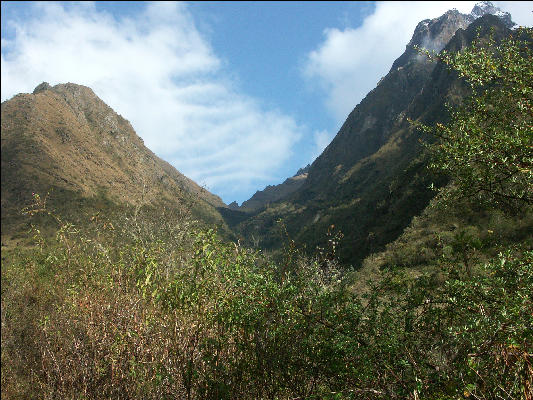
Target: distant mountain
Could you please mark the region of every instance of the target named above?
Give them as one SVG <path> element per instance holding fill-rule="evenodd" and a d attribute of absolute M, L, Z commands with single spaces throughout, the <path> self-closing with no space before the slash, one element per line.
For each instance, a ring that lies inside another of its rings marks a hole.
<path fill-rule="evenodd" d="M 272 202 L 279 201 L 287 197 L 301 187 L 305 181 L 310 167 L 310 163 L 306 167 L 300 168 L 294 176 L 286 179 L 283 183 L 276 185 L 269 185 L 262 190 L 257 192 L 248 200 L 244 202 L 239 206 L 237 202 L 233 202 L 227 206 L 231 210 L 249 213 L 258 211 L 267 206 Z"/>
<path fill-rule="evenodd" d="M 327 246 L 327 234 L 331 229 L 340 230 L 344 235 L 339 254 L 342 261 L 357 266 L 366 255 L 383 249 L 385 245 L 398 237 L 414 216 L 419 215 L 435 194 L 428 188 L 431 183 L 445 184 L 445 178 L 432 176 L 426 168 L 427 162 L 420 140 L 429 140 L 413 130 L 407 118 L 424 121 L 429 124 L 446 119 L 447 115 L 444 104 L 461 98 L 466 92 L 459 80 L 442 65 L 431 62 L 416 52 L 415 45 L 438 51 L 443 49 L 458 50 L 473 41 L 477 34 L 486 35 L 492 31 L 497 39 L 510 34 L 509 26 L 514 25 L 507 14 L 501 13 L 488 2 L 476 4 L 472 14 L 466 15 L 452 10 L 437 18 L 419 23 L 405 51 L 393 64 L 390 71 L 350 114 L 333 140 L 311 166 L 305 181 L 300 188 L 261 211 L 239 222 L 236 228 L 243 237 L 255 237 L 260 247 L 275 248 L 280 245 L 280 236 L 276 221 L 282 220 L 290 236 L 312 253 L 317 246 Z"/>
<path fill-rule="evenodd" d="M 51 190 L 51 199 L 59 207 L 75 204 L 83 199 L 104 199 L 114 204 L 131 205 L 146 204 L 156 207 L 172 208 L 179 204 L 187 206 L 196 218 L 212 223 L 224 224 L 216 208 L 225 208 L 224 204 L 218 196 L 213 195 L 179 172 L 148 149 L 127 120 L 116 113 L 100 99 L 87 87 L 70 83 L 51 86 L 43 82 L 30 94 L 19 94 L 1 104 L 1 174 L 2 234 L 18 219 L 18 211 L 31 200 L 32 192 L 44 194 Z"/>
<path fill-rule="evenodd" d="M 304 183 L 307 177 L 308 167 L 300 169 L 295 176 L 288 178 L 282 183 L 278 185 L 268 185 L 263 191 L 258 191 L 248 200 L 242 203 L 242 205 L 237 209 L 247 212 L 253 212 L 265 207 L 272 202 L 278 201 L 285 198 L 300 188 Z"/>

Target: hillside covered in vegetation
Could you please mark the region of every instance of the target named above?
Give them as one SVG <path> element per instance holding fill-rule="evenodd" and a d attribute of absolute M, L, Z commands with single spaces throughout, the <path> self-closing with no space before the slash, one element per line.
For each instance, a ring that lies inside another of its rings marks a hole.
<path fill-rule="evenodd" d="M 374 93 L 395 93 L 396 75 L 423 74 L 425 78 L 413 90 L 408 104 L 400 104 L 405 93 L 391 100 L 407 114 L 373 122 L 360 116 L 357 107 L 337 137 L 336 142 L 364 140 L 349 135 L 350 125 L 390 124 L 391 130 L 352 164 L 326 156 L 335 151 L 335 141 L 310 169 L 304 184 L 289 195 L 292 202 L 282 201 L 234 224 L 239 235 L 253 233 L 254 225 L 285 215 L 285 219 L 268 227 L 284 239 L 276 256 L 220 237 L 218 230 L 193 204 L 201 204 L 217 222 L 222 220 L 215 199 L 210 196 L 172 202 L 162 195 L 191 192 L 189 182 L 164 170 L 160 196 L 166 202 L 157 214 L 140 201 L 119 209 L 110 206 L 84 220 L 73 221 L 44 193 L 35 193 L 26 204 L 20 204 L 24 226 L 32 226 L 23 245 L 2 248 L 1 387 L 3 399 L 377 399 L 531 399 L 533 391 L 533 170 L 533 29 L 508 30 L 496 17 L 486 16 L 454 34 L 442 53 L 427 53 L 419 48 L 402 68 L 391 71 Z M 62 101 L 73 90 L 89 90 L 68 85 L 57 88 L 47 97 L 18 97 L 30 109 L 33 101 Z M 4 168 L 4 140 L 39 140 L 40 136 L 10 136 L 4 113 L 17 113 L 2 103 L 2 162 Z M 8 178 L 2 167 L 2 206 L 17 207 L 17 198 L 3 190 Z M 321 184 L 335 192 L 336 204 L 312 191 Z M 80 138 L 57 126 L 54 138 L 72 143 Z M 356 218 L 348 211 L 364 200 L 369 216 Z M 350 199 L 349 188 L 367 186 L 365 200 Z M 346 251 L 351 247 L 360 264 L 357 270 L 346 265 Z M 322 235 L 303 249 L 297 241 L 310 235 Z M 299 218 L 322 228 L 297 230 Z M 319 173 L 319 165 L 339 178 L 333 183 Z M 370 185 L 377 175 L 387 177 L 385 188 Z M 92 190 L 91 180 L 73 180 L 82 189 Z M 161 164 L 137 144 L 146 162 Z M 41 160 L 66 161 L 44 152 Z M 307 206 L 300 213 L 295 207 L 305 198 Z M 330 222 L 333 215 L 345 221 L 341 226 Z M 113 135 L 106 126 L 96 132 L 100 135 Z M 361 181 L 378 164 L 382 169 Z M 116 118 L 116 123 L 127 129 L 127 122 Z M 120 154 L 108 155 L 119 165 Z M 426 187 L 435 182 L 438 191 Z M 377 199 L 385 189 L 389 196 Z M 118 171 L 108 168 L 110 178 Z M 386 217 L 401 212 L 395 220 Z M 50 174 L 36 169 L 33 174 Z"/>

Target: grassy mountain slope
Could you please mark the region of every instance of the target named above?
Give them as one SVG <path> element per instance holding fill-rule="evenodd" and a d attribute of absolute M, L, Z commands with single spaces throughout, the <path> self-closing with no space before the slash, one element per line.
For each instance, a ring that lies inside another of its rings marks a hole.
<path fill-rule="evenodd" d="M 33 192 L 43 195 L 50 191 L 50 202 L 64 214 L 76 216 L 82 208 L 92 209 L 147 205 L 157 208 L 172 208 L 180 205 L 189 208 L 195 217 L 210 223 L 224 225 L 215 207 L 226 207 L 220 198 L 208 192 L 180 173 L 145 147 L 141 138 L 137 136 L 130 123 L 111 109 L 87 87 L 69 83 L 52 87 L 45 83 L 37 87 L 33 94 L 20 94 L 1 104 L 2 134 L 1 138 L 2 166 L 1 172 L 2 190 L 2 234 L 16 232 L 20 219 L 19 210 L 30 202 Z"/>

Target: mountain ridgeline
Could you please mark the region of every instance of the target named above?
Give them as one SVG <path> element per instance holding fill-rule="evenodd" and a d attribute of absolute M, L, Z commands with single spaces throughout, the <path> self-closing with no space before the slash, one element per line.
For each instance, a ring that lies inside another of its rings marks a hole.
<path fill-rule="evenodd" d="M 467 93 L 464 84 L 442 64 L 430 60 L 418 52 L 417 47 L 435 51 L 445 50 L 458 51 L 479 36 L 484 37 L 492 34 L 497 40 L 510 35 L 512 23 L 509 14 L 500 12 L 489 3 L 476 5 L 471 15 L 462 14 L 454 9 L 437 18 L 420 22 L 404 52 L 393 64 L 389 72 L 350 114 L 336 136 L 319 157 L 311 165 L 305 180 L 297 189 L 276 201 L 265 204 L 245 220 L 226 219 L 243 238 L 253 238 L 262 248 L 275 248 L 280 245 L 281 236 L 278 221 L 281 220 L 291 239 L 313 253 L 316 249 L 325 247 L 333 231 L 340 231 L 343 236 L 338 254 L 343 263 L 357 267 L 366 256 L 382 249 L 400 235 L 414 217 L 423 211 L 435 194 L 429 187 L 433 184 L 440 187 L 448 182 L 445 177 L 435 176 L 427 169 L 428 161 L 422 142 L 432 141 L 430 137 L 417 132 L 408 120 L 419 121 L 429 125 L 447 120 L 446 103 L 453 104 Z"/>
<path fill-rule="evenodd" d="M 467 16 L 453 10 L 436 19 L 421 21 L 406 49 L 375 88 L 357 105 L 327 149 L 315 161 L 281 184 L 261 190 L 241 205 L 226 205 L 149 151 L 127 122 L 86 87 L 70 83 L 51 86 L 43 82 L 30 94 L 19 94 L 1 104 L 2 186 L 2 261 L 1 276 L 2 398 L 13 399 L 362 399 L 531 399 L 533 385 L 531 290 L 533 286 L 532 127 L 533 28 L 511 30 L 511 17 L 484 1 Z M 415 46 L 446 52 L 428 59 Z M 450 115 L 446 105 L 461 105 Z M 441 188 L 437 196 L 431 185 Z"/>
<path fill-rule="evenodd" d="M 170 210 L 185 206 L 195 217 L 212 224 L 225 225 L 216 208 L 225 206 L 221 199 L 202 188 L 150 151 L 133 129 L 130 123 L 111 109 L 87 87 L 70 83 L 51 86 L 43 82 L 30 94 L 20 94 L 1 104 L 1 126 L 2 236 L 20 231 L 20 209 L 32 202 L 32 193 L 48 194 L 51 205 L 73 217 L 83 209 L 90 212 L 118 207 L 135 207 L 147 205 L 154 208 Z"/>
<path fill-rule="evenodd" d="M 499 38 L 510 34 L 513 23 L 509 15 L 484 2 L 477 5 L 469 16 L 452 9 L 437 19 L 420 21 L 404 52 L 393 64 L 389 72 L 350 114 L 334 139 L 314 162 L 281 184 L 267 187 L 239 206 L 235 203 L 226 206 L 218 197 L 203 189 L 146 148 L 129 123 L 98 98 L 90 88 L 70 83 L 51 86 L 46 83 L 39 85 L 32 94 L 20 94 L 2 103 L 2 237 L 21 231 L 20 209 L 32 201 L 32 193 L 50 194 L 51 203 L 69 216 L 76 216 L 82 210 L 92 213 L 102 208 L 148 206 L 155 210 L 187 209 L 193 216 L 209 225 L 215 225 L 228 237 L 240 237 L 244 243 L 266 249 L 279 249 L 287 237 L 279 233 L 285 229 L 287 234 L 311 254 L 319 247 L 325 247 L 333 230 L 343 234 L 339 255 L 343 263 L 358 266 L 363 259 L 396 239 L 415 216 L 421 213 L 436 193 L 428 188 L 431 184 L 444 185 L 447 179 L 430 174 L 427 168 L 427 159 L 421 141 L 432 140 L 415 131 L 409 120 L 430 124 L 447 119 L 445 104 L 454 102 L 465 94 L 465 89 L 457 77 L 441 64 L 429 60 L 418 52 L 417 47 L 437 51 L 445 48 L 456 51 L 469 44 L 478 35 L 492 34 Z"/>

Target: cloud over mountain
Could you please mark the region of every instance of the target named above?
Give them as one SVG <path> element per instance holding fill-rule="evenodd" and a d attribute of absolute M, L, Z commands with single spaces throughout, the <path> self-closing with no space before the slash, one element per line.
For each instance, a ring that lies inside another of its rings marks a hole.
<path fill-rule="evenodd" d="M 325 103 L 328 110 L 339 123 L 343 121 L 349 113 L 379 81 L 388 71 L 392 63 L 405 49 L 416 26 L 421 20 L 438 17 L 448 10 L 455 8 L 462 13 L 469 14 L 476 2 L 378 2 L 373 13 L 366 17 L 362 25 L 356 28 L 328 28 L 324 30 L 324 41 L 308 54 L 302 69 L 303 76 L 326 94 Z M 510 13 L 517 24 L 530 26 L 533 22 L 533 7 L 531 2 L 494 2 L 496 6 Z"/>
<path fill-rule="evenodd" d="M 290 157 L 294 145 L 303 133 L 293 118 L 275 110 L 268 110 L 256 100 L 240 92 L 225 70 L 225 66 L 196 27 L 192 17 L 183 3 L 149 3 L 138 15 L 117 19 L 90 3 L 75 6 L 52 3 L 39 3 L 29 6 L 27 18 L 9 21 L 7 28 L 11 35 L 2 39 L 1 75 L 2 79 L 2 101 L 20 92 L 29 92 L 43 80 L 52 84 L 72 82 L 89 86 L 110 106 L 130 121 L 147 146 L 183 173 L 221 196 L 227 202 L 233 199 L 235 182 L 239 182 L 239 191 L 248 188 L 251 195 L 258 186 L 271 180 L 282 163 Z"/>

